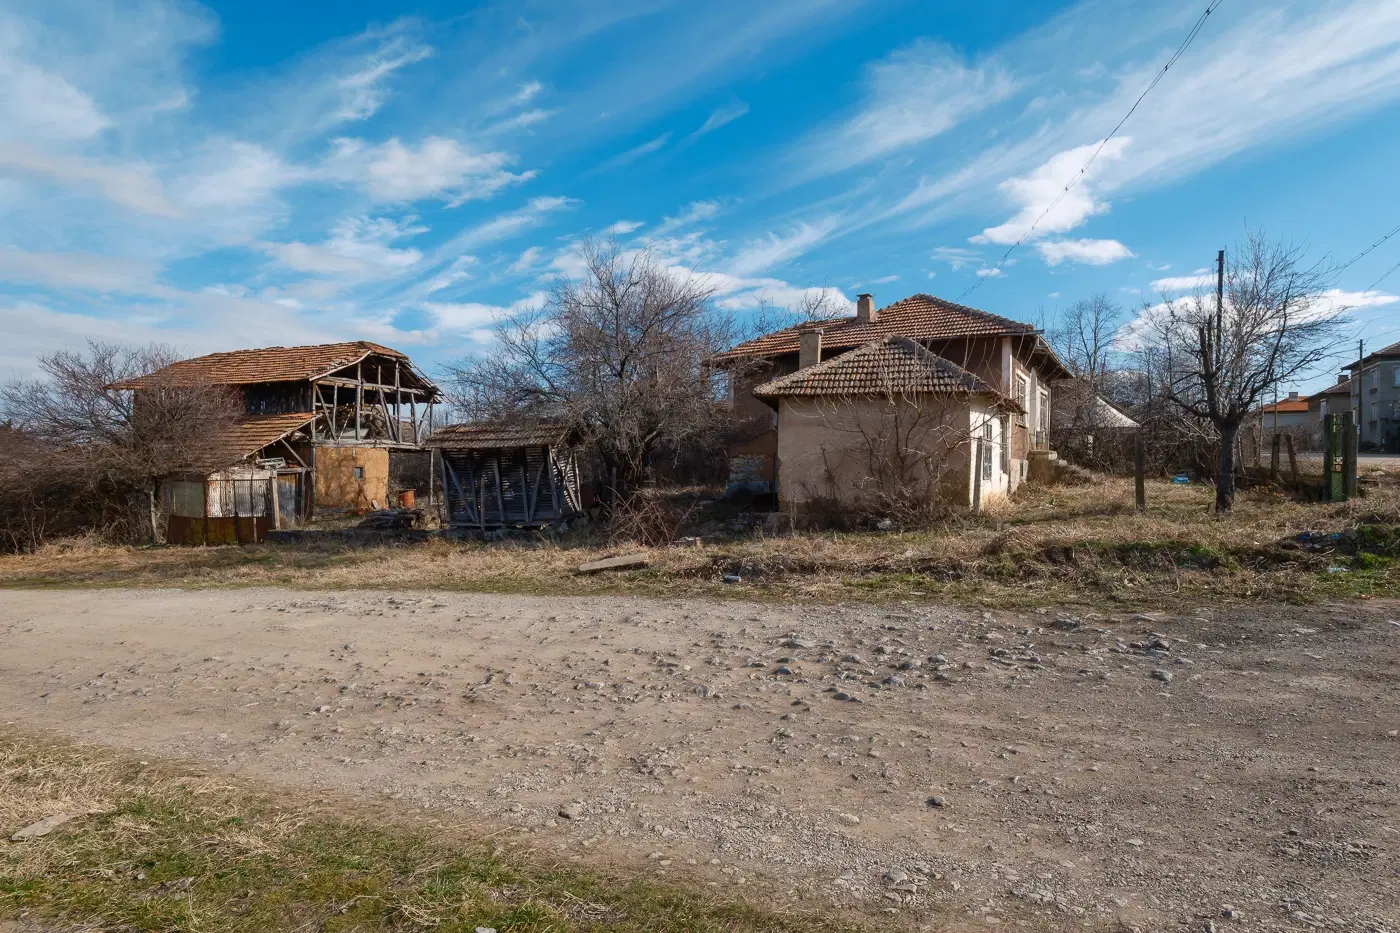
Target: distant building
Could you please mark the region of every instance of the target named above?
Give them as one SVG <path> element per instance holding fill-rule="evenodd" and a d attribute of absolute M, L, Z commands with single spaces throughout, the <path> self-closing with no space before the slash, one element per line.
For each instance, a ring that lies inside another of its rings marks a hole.
<path fill-rule="evenodd" d="M 401 351 L 361 341 L 323 345 L 236 350 L 179 361 L 154 373 L 114 386 L 133 391 L 137 407 L 143 394 L 172 386 L 221 386 L 235 389 L 243 402 L 244 416 L 199 459 L 210 464 L 211 473 L 168 478 L 160 490 L 170 543 L 243 543 L 262 540 L 268 530 L 295 524 L 329 512 L 361 512 L 388 506 L 396 475 L 429 475 L 428 453 L 423 443 L 431 429 L 438 389 Z"/>
<path fill-rule="evenodd" d="M 1349 374 L 1341 373 L 1335 383 L 1307 397 L 1308 407 L 1307 424 L 1320 432 L 1323 424 L 1323 420 L 1328 414 L 1339 415 L 1351 409 L 1351 379 Z"/>
<path fill-rule="evenodd" d="M 1261 423 L 1263 430 L 1267 432 L 1307 427 L 1309 420 L 1309 400 L 1300 397 L 1298 391 L 1290 391 L 1287 398 L 1263 406 L 1254 413 Z"/>
<path fill-rule="evenodd" d="M 919 293 L 877 310 L 871 295 L 858 295 L 856 315 L 806 323 L 757 337 L 716 356 L 714 362 L 729 372 L 730 399 L 742 427 L 728 442 L 731 486 L 758 492 L 776 490 L 781 501 L 791 501 L 799 490 L 783 487 L 795 473 L 785 465 L 785 458 L 807 457 L 782 439 L 784 407 L 796 413 L 802 402 L 777 402 L 782 393 L 760 397 L 756 387 L 784 385 L 784 377 L 874 348 L 875 358 L 892 363 L 907 358 L 903 345 L 886 342 L 897 337 L 918 346 L 936 361 L 898 362 L 921 375 L 929 367 L 950 366 L 978 383 L 974 396 L 993 392 L 997 401 L 985 409 L 996 414 L 989 423 L 976 429 L 994 432 L 996 471 L 1004 472 L 1004 481 L 995 481 L 1010 491 L 1028 476 L 1032 459 L 1050 460 L 1051 384 L 1070 375 L 1035 326 Z"/>
<path fill-rule="evenodd" d="M 1347 367 L 1351 373 L 1351 405 L 1357 416 L 1360 448 L 1364 450 L 1394 452 L 1400 452 L 1400 343 L 1396 343 L 1371 353 Z"/>

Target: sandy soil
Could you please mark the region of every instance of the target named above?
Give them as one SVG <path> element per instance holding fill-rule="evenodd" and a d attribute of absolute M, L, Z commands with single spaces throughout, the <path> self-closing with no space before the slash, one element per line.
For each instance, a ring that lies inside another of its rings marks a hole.
<path fill-rule="evenodd" d="M 986 613 L 945 606 L 779 608 L 736 603 L 478 595 L 232 591 L 0 591 L 0 720 L 155 755 L 197 760 L 257 778 L 389 798 L 522 840 L 541 855 L 750 889 L 775 902 L 892 911 L 913 928 L 941 929 L 1000 923 L 1098 928 L 1400 930 L 1400 605 L 1375 602 L 1328 608 L 1277 607 L 1179 617 Z"/>

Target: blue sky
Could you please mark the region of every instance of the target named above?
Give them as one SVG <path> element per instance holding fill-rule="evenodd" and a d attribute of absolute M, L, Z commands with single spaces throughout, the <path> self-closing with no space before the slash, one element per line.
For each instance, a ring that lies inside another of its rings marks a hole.
<path fill-rule="evenodd" d="M 833 0 L 545 3 L 328 3 L 0 0 L 0 377 L 29 373 L 37 355 L 89 339 L 168 342 L 188 352 L 367 338 L 406 350 L 427 367 L 486 348 L 493 316 L 537 299 L 553 277 L 576 269 L 579 237 L 607 234 L 709 278 L 724 306 L 743 311 L 822 287 L 839 303 L 870 290 L 880 305 L 922 291 L 966 302 L 1016 319 L 1052 322 L 1058 307 L 1103 290 L 1132 310 L 1167 287 L 1185 287 L 1250 225 L 1345 262 L 1400 221 L 1400 5 L 1391 0 L 1290 3 L 1227 0 L 1086 175 L 1003 267 L 994 264 L 1069 180 L 1177 47 L 1205 2 L 985 4 Z M 1334 296 L 1372 347 L 1400 339 L 1400 272 L 1369 288 L 1400 256 L 1400 235 L 1344 272 Z"/>

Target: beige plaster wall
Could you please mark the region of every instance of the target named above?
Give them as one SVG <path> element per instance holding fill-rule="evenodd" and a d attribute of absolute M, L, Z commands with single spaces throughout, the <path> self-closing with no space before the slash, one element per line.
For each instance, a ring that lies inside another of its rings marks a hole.
<path fill-rule="evenodd" d="M 873 397 L 785 398 L 779 407 L 777 467 L 780 503 L 784 509 L 800 511 L 812 499 L 830 499 L 853 505 L 868 505 L 901 482 L 924 494 L 943 496 L 963 505 L 972 505 L 971 438 L 991 416 L 993 478 L 983 483 L 983 500 L 1009 492 L 1002 451 L 1004 425 L 979 404 L 965 399 L 886 400 Z M 904 451 L 905 470 L 890 467 L 896 449 Z"/>
<path fill-rule="evenodd" d="M 371 509 L 375 503 L 379 509 L 388 507 L 389 452 L 387 448 L 363 447 L 338 447 L 318 445 L 316 449 L 316 509 Z M 363 467 L 363 478 L 356 480 L 354 467 Z"/>

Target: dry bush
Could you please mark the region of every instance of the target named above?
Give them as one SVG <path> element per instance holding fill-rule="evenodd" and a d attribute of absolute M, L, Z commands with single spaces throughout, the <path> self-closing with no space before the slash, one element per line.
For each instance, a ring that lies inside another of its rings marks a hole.
<path fill-rule="evenodd" d="M 614 544 L 635 544 L 645 547 L 663 547 L 673 544 L 680 538 L 682 529 L 696 514 L 695 504 L 684 505 L 656 490 L 641 490 L 616 503 L 609 518 L 609 543 Z"/>

